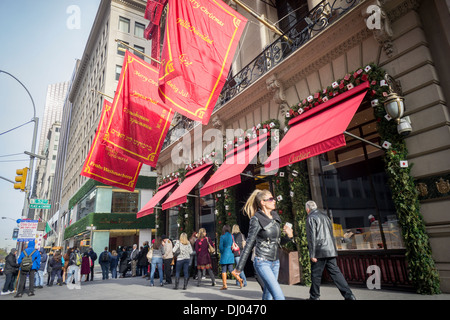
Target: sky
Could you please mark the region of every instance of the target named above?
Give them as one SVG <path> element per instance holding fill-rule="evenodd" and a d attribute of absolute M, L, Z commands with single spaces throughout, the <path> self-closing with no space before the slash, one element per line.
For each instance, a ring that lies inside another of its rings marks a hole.
<path fill-rule="evenodd" d="M 47 89 L 48 85 L 70 80 L 77 59 L 81 59 L 100 1 L 95 0 L 0 0 L 0 70 L 10 73 L 28 89 L 33 98 L 39 123 L 42 124 Z M 26 91 L 17 80 L 6 74 L 0 72 L 0 176 L 14 181 L 16 169 L 28 167 L 30 158 L 22 152 L 37 152 L 39 143 L 40 125 L 35 151 L 31 151 L 34 124 L 30 123 L 9 133 L 5 132 L 30 121 L 34 116 L 33 103 Z M 26 193 L 14 189 L 13 184 L 0 178 L 0 216 L 8 219 L 0 219 L 0 247 L 9 250 L 17 245 L 11 238 L 13 230 L 17 225 L 15 221 L 21 217 Z"/>

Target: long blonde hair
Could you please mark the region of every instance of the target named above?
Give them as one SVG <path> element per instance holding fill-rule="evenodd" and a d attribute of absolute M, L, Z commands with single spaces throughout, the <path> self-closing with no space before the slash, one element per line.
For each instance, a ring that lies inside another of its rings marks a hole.
<path fill-rule="evenodd" d="M 250 196 L 245 204 L 243 209 L 247 214 L 249 218 L 252 218 L 257 210 L 261 208 L 260 204 L 263 199 L 265 195 L 270 194 L 270 191 L 266 190 L 261 190 L 257 189 L 253 191 L 253 192 Z"/>
<path fill-rule="evenodd" d="M 200 239 L 205 237 L 206 236 L 206 232 L 205 228 L 200 228 L 198 234 L 198 238 L 200 238 Z"/>
<path fill-rule="evenodd" d="M 179 239 L 180 241 L 180 243 L 185 245 L 189 244 L 188 237 L 187 239 L 187 234 L 183 232 L 183 234 L 182 232 Z"/>

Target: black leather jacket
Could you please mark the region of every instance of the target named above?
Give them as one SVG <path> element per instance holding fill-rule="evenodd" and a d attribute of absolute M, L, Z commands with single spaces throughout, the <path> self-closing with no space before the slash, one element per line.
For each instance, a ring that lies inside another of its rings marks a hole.
<path fill-rule="evenodd" d="M 239 272 L 243 270 L 247 260 L 252 251 L 253 247 L 255 247 L 255 256 L 271 261 L 278 260 L 278 253 L 281 245 L 289 241 L 289 238 L 285 237 L 281 237 L 281 232 L 280 227 L 281 223 L 281 219 L 276 211 L 271 211 L 273 219 L 268 218 L 262 211 L 257 211 L 254 216 L 250 220 L 249 227 L 249 231 L 244 249 L 241 254 L 241 258 L 235 269 Z"/>
<path fill-rule="evenodd" d="M 316 209 L 308 214 L 306 221 L 306 232 L 307 236 L 309 253 L 311 258 L 328 258 L 337 256 L 337 251 L 335 242 L 333 234 L 332 224 L 330 218 L 324 213 Z"/>

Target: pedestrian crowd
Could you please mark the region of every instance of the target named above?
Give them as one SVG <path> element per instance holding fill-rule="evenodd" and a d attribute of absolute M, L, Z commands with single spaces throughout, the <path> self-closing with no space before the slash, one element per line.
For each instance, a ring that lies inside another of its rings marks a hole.
<path fill-rule="evenodd" d="M 263 300 L 283 300 L 284 296 L 278 281 L 280 262 L 278 256 L 281 245 L 293 240 L 292 224 L 286 223 L 281 229 L 281 220 L 275 208 L 275 200 L 268 190 L 255 190 L 246 202 L 244 209 L 250 219 L 247 239 L 241 232 L 238 225 L 223 227 L 218 247 L 220 255 L 219 268 L 215 264 L 211 256 L 217 254 L 216 245 L 207 235 L 206 231 L 203 227 L 189 237 L 186 233 L 181 233 L 178 239 L 172 240 L 165 236 L 157 237 L 150 243 L 146 240 L 138 250 L 136 243 L 131 248 L 123 247 L 110 252 L 107 247 L 98 255 L 90 248 L 82 254 L 77 247 L 69 248 L 64 255 L 58 250 L 46 253 L 44 248 L 36 249 L 34 241 L 30 241 L 26 249 L 22 251 L 16 261 L 17 249 L 12 249 L 5 261 L 6 280 L 1 295 L 11 294 L 17 288 L 16 298 L 23 296 L 27 277 L 29 281 L 28 295 L 33 297 L 35 288 L 43 288 L 45 282 L 50 288 L 55 282 L 59 286 L 65 285 L 72 289 L 80 289 L 83 276 L 85 281 L 94 281 L 94 263 L 97 259 L 102 271 L 102 280 L 126 277 L 129 270 L 132 277 L 141 277 L 149 280 L 149 286 L 155 286 L 155 278 L 159 280 L 159 286 L 173 285 L 173 289 L 180 289 L 180 279 L 183 275 L 183 290 L 187 289 L 191 275 L 199 287 L 208 272 L 212 286 L 217 285 L 213 269 L 218 270 L 223 283 L 220 290 L 227 290 L 230 275 L 234 276 L 236 285 L 240 288 L 247 286 L 247 280 L 243 269 L 249 257 L 252 261 L 256 279 L 261 287 Z M 330 219 L 313 201 L 308 201 L 305 206 L 308 216 L 306 220 L 306 230 L 309 253 L 312 265 L 312 285 L 310 291 L 310 299 L 319 299 L 322 273 L 325 267 L 344 298 L 354 300 L 354 296 L 336 263 L 337 252 Z"/>

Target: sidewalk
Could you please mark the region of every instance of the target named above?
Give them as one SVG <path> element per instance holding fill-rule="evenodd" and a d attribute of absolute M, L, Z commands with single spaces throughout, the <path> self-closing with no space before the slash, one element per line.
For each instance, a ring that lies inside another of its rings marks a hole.
<path fill-rule="evenodd" d="M 22 298 L 14 298 L 14 294 L 0 296 L 0 302 L 7 300 L 187 300 L 191 301 L 208 300 L 246 300 L 261 301 L 261 290 L 254 278 L 249 278 L 247 287 L 240 289 L 236 286 L 234 281 L 228 281 L 228 290 L 219 290 L 222 285 L 222 280 L 216 279 L 216 286 L 212 287 L 209 278 L 202 281 L 201 286 L 197 288 L 197 281 L 190 279 L 187 290 L 182 290 L 183 277 L 180 282 L 180 290 L 174 290 L 172 285 L 159 286 L 159 279 L 155 279 L 155 287 L 149 287 L 149 281 L 140 277 L 130 277 L 105 280 L 101 280 L 101 273 L 96 273 L 93 281 L 81 282 L 81 289 L 69 289 L 66 285 L 49 287 L 45 286 L 41 289 L 35 289 L 35 296 L 30 297 L 25 293 Z M 378 291 L 360 287 L 351 287 L 357 300 L 441 300 L 450 300 L 450 294 L 443 294 L 430 296 L 407 292 L 382 289 Z M 287 300 L 306 300 L 309 296 L 309 287 L 298 285 L 280 285 Z M 321 287 L 321 300 L 343 300 L 337 288 L 333 285 L 328 284 Z M 3 288 L 5 276 L 0 276 L 0 288 Z"/>

